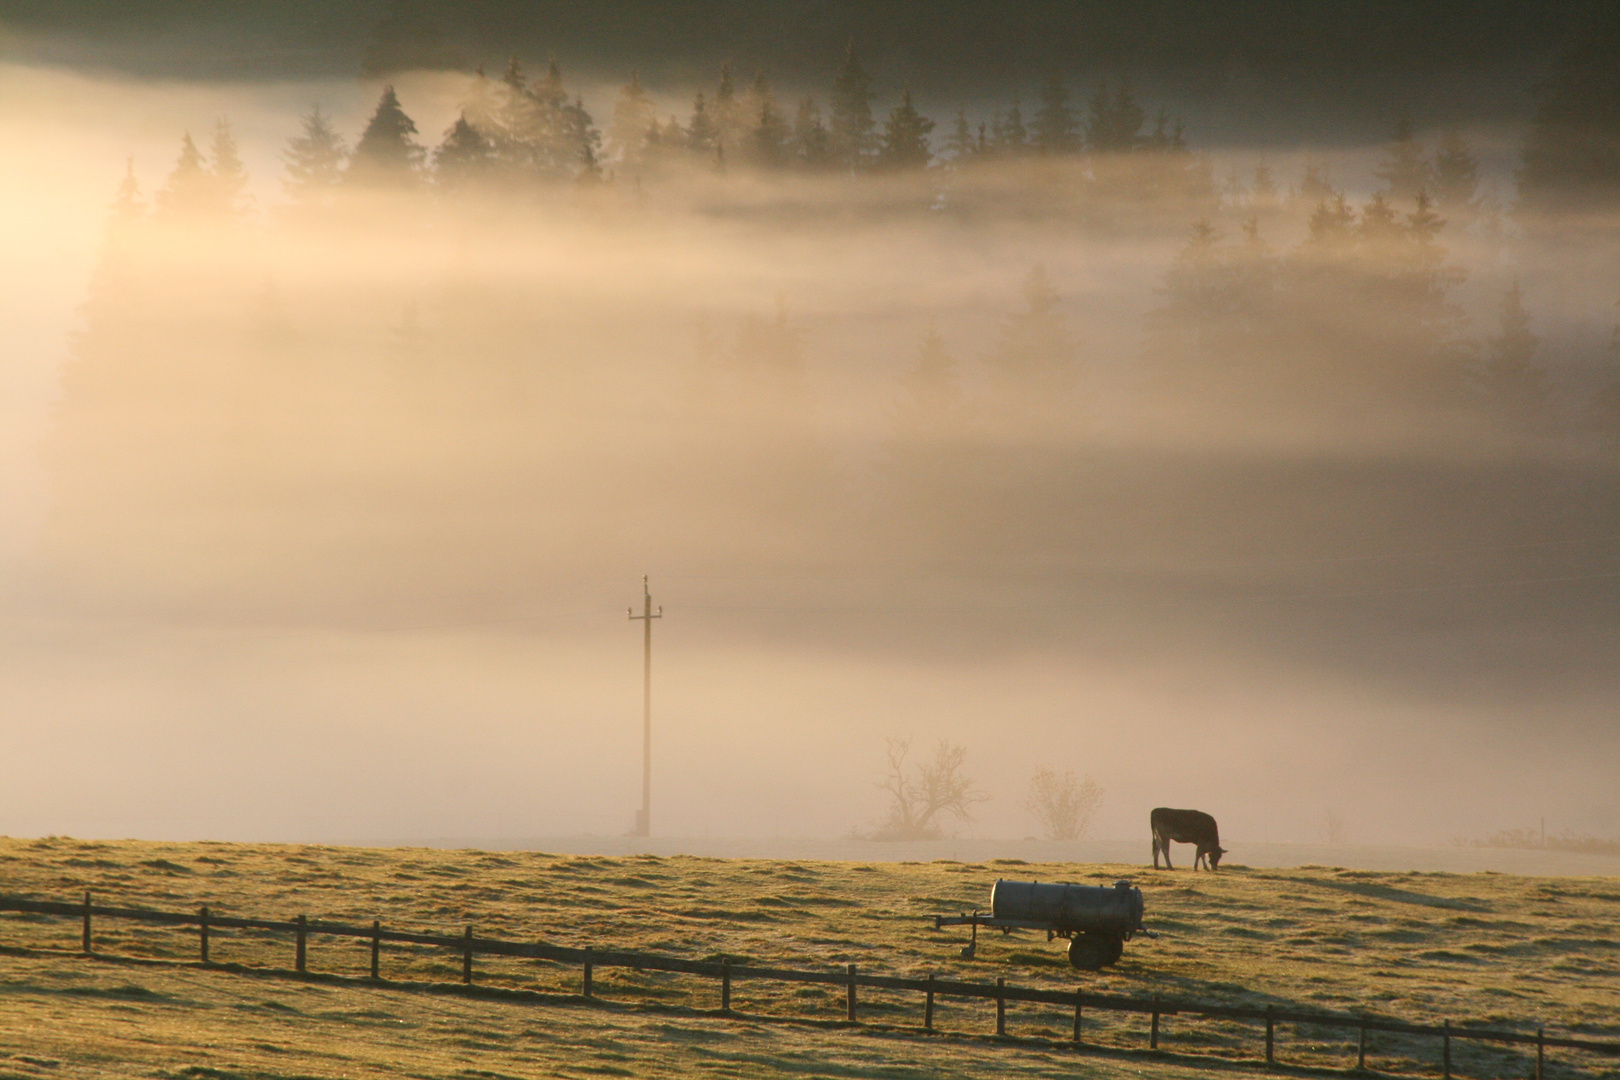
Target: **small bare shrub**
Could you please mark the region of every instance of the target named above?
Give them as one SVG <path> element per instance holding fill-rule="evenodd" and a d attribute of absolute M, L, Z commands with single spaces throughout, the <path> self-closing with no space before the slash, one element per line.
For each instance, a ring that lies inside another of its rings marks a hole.
<path fill-rule="evenodd" d="M 1025 807 L 1037 818 L 1045 838 L 1053 840 L 1077 840 L 1083 838 L 1089 829 L 1105 792 L 1088 774 L 1082 781 L 1071 770 L 1060 774 L 1044 767 L 1031 778 L 1031 793 Z"/>

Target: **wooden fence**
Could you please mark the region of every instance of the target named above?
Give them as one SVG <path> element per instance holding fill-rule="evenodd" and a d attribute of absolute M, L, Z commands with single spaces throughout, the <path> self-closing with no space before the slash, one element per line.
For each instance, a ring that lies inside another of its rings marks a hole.
<path fill-rule="evenodd" d="M 1277 1063 L 1277 1024 L 1306 1025 L 1357 1032 L 1357 1070 L 1365 1070 L 1369 1034 L 1387 1033 L 1438 1038 L 1442 1077 L 1452 1077 L 1452 1041 L 1470 1040 L 1535 1047 L 1535 1078 L 1543 1078 L 1548 1050 L 1562 1048 L 1620 1058 L 1620 1042 L 1569 1037 L 1467 1026 L 1416 1024 L 1376 1016 L 1197 1003 L 1158 997 L 1147 999 L 1095 993 L 1009 986 L 1002 977 L 991 983 L 862 974 L 853 962 L 842 970 L 811 971 L 693 960 L 654 954 L 478 938 L 470 925 L 459 935 L 449 936 L 385 929 L 376 920 L 368 928 L 306 918 L 284 921 L 218 915 L 205 906 L 195 914 L 95 905 L 88 891 L 82 903 L 42 901 L 0 896 L 0 910 L 63 916 L 82 920 L 81 951 L 92 955 L 94 919 L 117 919 L 197 928 L 200 961 L 210 963 L 210 933 L 217 929 L 248 929 L 292 934 L 294 941 L 294 970 L 307 972 L 307 940 L 310 933 L 370 941 L 370 978 L 380 980 L 383 942 L 433 946 L 455 951 L 462 959 L 462 982 L 473 984 L 475 955 L 540 959 L 581 967 L 583 998 L 594 998 L 593 971 L 600 966 L 691 974 L 719 980 L 720 1013 L 731 1014 L 731 986 L 737 980 L 766 980 L 831 985 L 845 990 L 847 1021 L 859 1022 L 859 987 L 924 994 L 923 1030 L 934 1031 L 935 997 L 990 1000 L 995 1003 L 995 1035 L 1006 1037 L 1008 1002 L 1027 1002 L 1072 1008 L 1072 1043 L 1083 1044 L 1083 1020 L 1086 1009 L 1149 1016 L 1149 1049 L 1158 1049 L 1160 1017 L 1182 1015 L 1263 1023 L 1265 1062 Z"/>

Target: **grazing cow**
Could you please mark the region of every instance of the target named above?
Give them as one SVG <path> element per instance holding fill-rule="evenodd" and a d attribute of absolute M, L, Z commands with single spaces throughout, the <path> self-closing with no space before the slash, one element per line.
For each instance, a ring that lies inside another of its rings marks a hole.
<path fill-rule="evenodd" d="M 1159 854 L 1163 851 L 1166 869 L 1172 869 L 1169 846 L 1172 841 L 1196 844 L 1195 871 L 1200 861 L 1205 861 L 1209 870 L 1216 870 L 1225 849 L 1220 847 L 1217 824 L 1212 816 L 1201 811 L 1164 808 L 1152 809 L 1150 819 L 1152 838 L 1154 865 L 1157 870 Z"/>

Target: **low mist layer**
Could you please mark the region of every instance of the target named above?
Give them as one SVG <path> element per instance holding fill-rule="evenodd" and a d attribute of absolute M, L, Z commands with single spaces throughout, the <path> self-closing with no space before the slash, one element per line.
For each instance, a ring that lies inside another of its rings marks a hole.
<path fill-rule="evenodd" d="M 1082 103 L 1056 78 L 1027 112 L 1001 102 L 931 120 L 904 98 L 879 107 L 853 52 L 828 96 L 792 103 L 729 72 L 678 107 L 634 81 L 593 113 L 558 72 L 400 76 L 350 132 L 325 112 L 265 106 L 285 142 L 260 146 L 224 120 L 183 137 L 172 170 L 130 169 L 112 207 L 37 458 L 48 507 L 12 588 L 5 679 L 17 724 L 0 831 L 293 838 L 619 833 L 639 800 L 640 631 L 619 613 L 649 573 L 656 602 L 654 828 L 662 834 L 833 836 L 870 832 L 883 815 L 886 739 L 960 745 L 977 800 L 945 829 L 1009 838 L 1037 833 L 1029 780 L 1040 768 L 1090 777 L 1102 791 L 1092 834 L 1144 842 L 1152 805 L 1196 805 L 1217 814 L 1226 840 L 1429 842 L 1529 825 L 1612 836 L 1617 597 L 1615 203 L 1558 185 L 1558 145 L 1541 116 L 1543 174 L 1518 192 L 1483 164 L 1513 132 L 1398 129 L 1377 148 L 1283 148 L 1264 158 L 1208 146 L 1116 80 Z M 279 191 L 255 170 L 280 154 Z"/>

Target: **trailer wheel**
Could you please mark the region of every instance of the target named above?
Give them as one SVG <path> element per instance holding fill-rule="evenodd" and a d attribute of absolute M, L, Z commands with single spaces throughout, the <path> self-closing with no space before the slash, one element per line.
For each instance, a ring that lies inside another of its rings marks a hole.
<path fill-rule="evenodd" d="M 1117 935 L 1107 935 L 1106 939 L 1107 949 L 1105 966 L 1111 966 L 1118 962 L 1122 956 L 1124 943 L 1121 937 Z"/>
<path fill-rule="evenodd" d="M 1068 949 L 1068 955 L 1071 965 L 1079 970 L 1098 971 L 1110 962 L 1108 958 L 1110 950 L 1104 935 L 1088 932 L 1074 934 Z"/>

